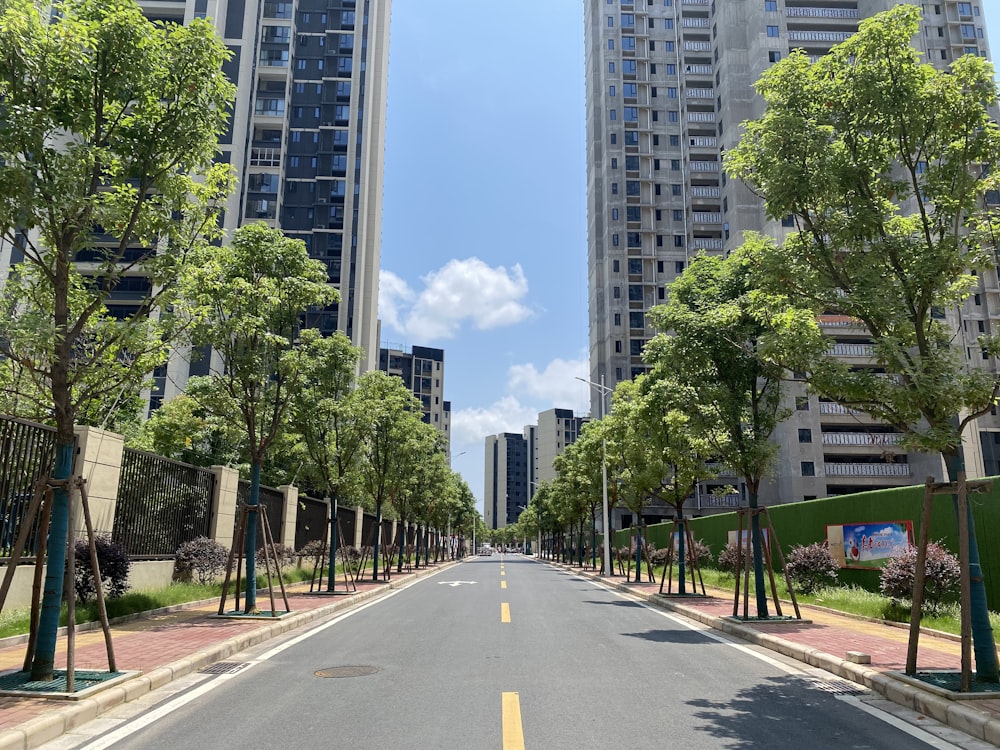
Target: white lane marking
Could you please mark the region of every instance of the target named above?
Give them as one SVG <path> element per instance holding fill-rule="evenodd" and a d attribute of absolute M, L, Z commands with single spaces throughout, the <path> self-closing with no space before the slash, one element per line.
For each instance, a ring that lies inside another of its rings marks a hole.
<path fill-rule="evenodd" d="M 356 614 L 385 601 L 417 583 L 421 579 L 416 579 L 399 588 L 336 617 L 271 649 L 253 660 L 248 661 L 248 666 L 237 673 L 219 675 L 203 684 L 132 721 L 119 729 L 113 731 L 87 744 L 80 746 L 79 750 L 103 750 L 125 739 L 223 684 L 229 680 L 247 673 L 255 666 L 266 661 L 287 649 L 331 627 Z"/>
<path fill-rule="evenodd" d="M 936 750 L 960 750 L 960 746 L 951 743 L 932 734 L 926 730 L 914 726 L 899 718 L 867 704 L 855 696 L 835 696 L 837 700 L 850 704 L 856 708 L 884 722 L 917 739 Z"/>
<path fill-rule="evenodd" d="M 802 668 L 776 660 L 747 646 L 736 643 L 716 633 L 710 626 L 665 612 L 631 595 L 595 582 L 596 587 L 638 604 L 644 608 L 690 630 L 698 632 L 706 637 L 742 652 L 770 665 L 788 675 L 810 675 L 815 678 L 832 680 L 837 678 L 824 672 L 817 674 L 817 670 Z M 919 727 L 914 726 L 899 718 L 867 704 L 856 696 L 833 696 L 839 700 L 848 703 L 917 739 L 936 750 L 961 750 L 960 746 L 948 742 Z M 858 689 L 867 689 L 862 685 L 857 685 Z"/>
<path fill-rule="evenodd" d="M 458 587 L 464 584 L 468 584 L 470 585 L 478 583 L 474 581 L 439 581 L 437 585 L 447 585 L 451 587 Z"/>

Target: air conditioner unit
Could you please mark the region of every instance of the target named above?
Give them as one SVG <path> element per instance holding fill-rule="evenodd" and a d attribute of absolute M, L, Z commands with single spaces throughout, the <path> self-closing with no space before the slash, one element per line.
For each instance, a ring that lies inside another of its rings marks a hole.
<path fill-rule="evenodd" d="M 328 202 L 328 198 L 324 198 L 320 197 L 322 198 L 317 198 L 317 203 L 321 204 L 325 204 Z"/>

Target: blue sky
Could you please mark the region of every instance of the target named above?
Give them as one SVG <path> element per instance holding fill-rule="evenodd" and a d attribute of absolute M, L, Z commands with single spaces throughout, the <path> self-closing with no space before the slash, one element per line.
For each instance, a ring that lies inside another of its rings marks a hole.
<path fill-rule="evenodd" d="M 583 8 L 579 0 L 504 0 L 502 4 L 447 0 L 395 0 L 392 11 L 385 166 L 380 307 L 383 344 L 435 346 L 445 350 L 445 397 L 452 402 L 452 466 L 463 475 L 483 509 L 484 436 L 504 431 L 520 432 L 542 410 L 557 407 L 588 413 L 588 387 L 573 378 L 587 376 L 587 265 Z M 1000 7 L 984 2 L 990 15 L 988 32 L 994 54 L 1000 49 Z"/>
<path fill-rule="evenodd" d="M 588 387 L 573 378 L 587 373 L 586 189 L 582 4 L 577 0 L 505 0 L 501 5 L 452 0 L 397 0 L 393 3 L 390 48 L 380 303 L 383 344 L 434 346 L 445 350 L 445 397 L 452 402 L 452 461 L 482 505 L 485 436 L 503 431 L 521 432 L 541 411 L 555 406 L 588 412 Z"/>

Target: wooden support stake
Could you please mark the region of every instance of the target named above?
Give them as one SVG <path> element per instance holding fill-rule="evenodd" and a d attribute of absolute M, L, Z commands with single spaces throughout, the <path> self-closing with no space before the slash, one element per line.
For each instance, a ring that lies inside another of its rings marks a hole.
<path fill-rule="evenodd" d="M 929 541 L 933 497 L 940 485 L 935 484 L 932 477 L 928 477 L 925 481 L 925 491 L 918 537 L 917 552 L 909 634 L 906 666 L 904 671 L 906 675 L 912 676 L 916 674 L 917 666 L 917 658 L 923 600 L 925 591 L 926 577 L 926 552 Z"/>
<path fill-rule="evenodd" d="M 960 606 L 961 622 L 961 692 L 971 692 L 972 658 L 970 552 L 969 511 L 965 471 L 959 471 L 957 479 L 958 487 L 957 499 L 958 509 L 959 550 L 961 574 L 961 602 Z"/>

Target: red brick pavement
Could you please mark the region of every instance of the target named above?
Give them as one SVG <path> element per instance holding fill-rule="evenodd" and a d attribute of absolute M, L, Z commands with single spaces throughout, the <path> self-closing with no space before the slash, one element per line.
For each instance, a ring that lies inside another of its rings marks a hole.
<path fill-rule="evenodd" d="M 113 644 L 117 669 L 124 671 L 138 670 L 145 673 L 199 653 L 235 637 L 266 630 L 276 620 L 262 619 L 232 619 L 215 617 L 218 607 L 218 601 L 166 613 L 153 615 L 112 626 Z M 0 696 L 0 731 L 12 728 L 64 704 L 50 699 Z M 76 633 L 76 669 L 107 670 L 108 664 L 102 630 Z M 350 598 L 346 596 L 310 595 L 306 590 L 289 592 L 290 608 L 293 613 L 307 612 Z M 26 647 L 23 643 L 4 645 L 0 640 L 0 671 L 20 670 Z M 56 668 L 65 668 L 65 638 L 60 637 Z M 368 581 L 357 585 L 358 593 L 370 592 L 387 585 Z M 279 611 L 283 609 L 280 597 L 276 597 Z M 233 606 L 231 598 L 226 607 Z M 260 603 L 266 605 L 266 596 Z"/>

